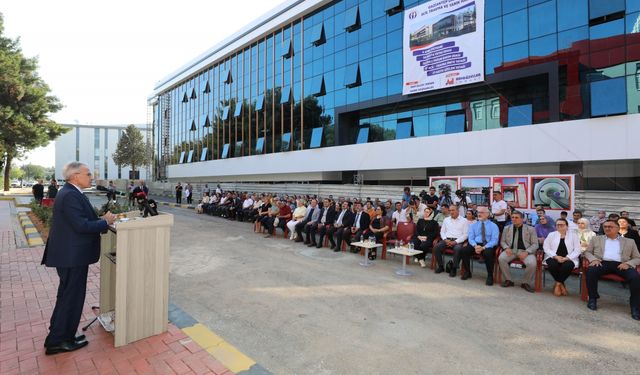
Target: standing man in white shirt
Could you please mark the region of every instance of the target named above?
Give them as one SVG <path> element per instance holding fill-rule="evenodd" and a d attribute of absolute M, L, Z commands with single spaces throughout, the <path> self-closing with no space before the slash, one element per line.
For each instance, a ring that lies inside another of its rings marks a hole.
<path fill-rule="evenodd" d="M 501 232 L 501 234 L 505 226 L 506 221 L 507 203 L 503 200 L 502 193 L 498 191 L 494 191 L 493 196 L 493 201 L 491 205 L 491 212 Z"/>
<path fill-rule="evenodd" d="M 459 215 L 459 210 L 457 206 L 454 205 L 449 208 L 450 216 L 444 219 L 441 229 L 440 234 L 442 240 L 434 247 L 434 252 L 437 262 L 437 267 L 434 273 L 442 273 L 444 270 L 443 251 L 447 248 L 452 248 L 454 251 L 453 262 L 453 266 L 450 271 L 449 276 L 454 278 L 456 275 L 456 270 L 461 258 L 461 253 L 463 249 L 463 245 L 468 236 L 469 223 L 465 218 Z"/>
<path fill-rule="evenodd" d="M 402 203 L 398 201 L 395 205 L 396 210 L 394 211 L 392 215 L 392 219 L 394 226 L 397 226 L 397 224 L 403 222 L 407 222 L 406 210 L 402 208 Z"/>

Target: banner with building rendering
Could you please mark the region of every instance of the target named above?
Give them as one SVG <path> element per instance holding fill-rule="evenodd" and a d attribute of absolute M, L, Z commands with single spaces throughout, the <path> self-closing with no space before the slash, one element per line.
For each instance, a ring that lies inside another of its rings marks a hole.
<path fill-rule="evenodd" d="M 427 91 L 484 81 L 484 0 L 435 0 L 406 10 L 404 16 L 403 69 L 403 95 L 407 95 Z"/>

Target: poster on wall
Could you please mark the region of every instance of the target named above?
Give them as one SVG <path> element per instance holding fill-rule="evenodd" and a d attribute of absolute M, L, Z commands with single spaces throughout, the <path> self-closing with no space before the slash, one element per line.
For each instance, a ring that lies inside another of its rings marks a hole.
<path fill-rule="evenodd" d="M 502 193 L 504 202 L 507 202 L 512 207 L 520 209 L 524 209 L 528 208 L 529 198 L 529 178 L 525 176 L 516 177 L 507 177 L 493 177 L 493 190 L 494 192 L 498 191 Z"/>
<path fill-rule="evenodd" d="M 547 210 L 564 210 L 569 211 L 573 209 L 573 202 L 572 198 L 573 192 L 573 183 L 572 176 L 531 176 L 531 208 L 540 205 Z"/>
<path fill-rule="evenodd" d="M 484 0 L 434 0 L 404 11 L 403 59 L 403 95 L 480 82 L 484 81 Z"/>
<path fill-rule="evenodd" d="M 460 190 L 462 190 L 467 197 L 469 197 L 472 203 L 479 206 L 488 206 L 490 197 L 491 185 L 491 177 L 460 177 Z"/>

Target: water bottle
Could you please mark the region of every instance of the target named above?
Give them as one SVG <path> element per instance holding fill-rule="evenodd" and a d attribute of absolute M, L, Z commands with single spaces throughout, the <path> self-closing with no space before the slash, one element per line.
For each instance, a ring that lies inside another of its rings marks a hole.
<path fill-rule="evenodd" d="M 404 244 L 403 240 L 398 241 L 400 242 L 399 245 L 401 247 L 405 246 L 404 245 Z"/>
<path fill-rule="evenodd" d="M 395 249 L 397 250 L 399 246 L 399 242 L 397 239 L 395 242 Z"/>

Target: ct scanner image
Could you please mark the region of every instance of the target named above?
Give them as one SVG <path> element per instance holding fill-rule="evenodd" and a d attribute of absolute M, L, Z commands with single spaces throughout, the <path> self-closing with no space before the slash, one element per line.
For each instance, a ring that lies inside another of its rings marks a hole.
<path fill-rule="evenodd" d="M 564 180 L 557 178 L 545 178 L 535 184 L 533 194 L 533 205 L 542 205 L 554 209 L 568 209 L 570 206 L 569 202 L 570 200 L 570 189 L 568 185 Z"/>

